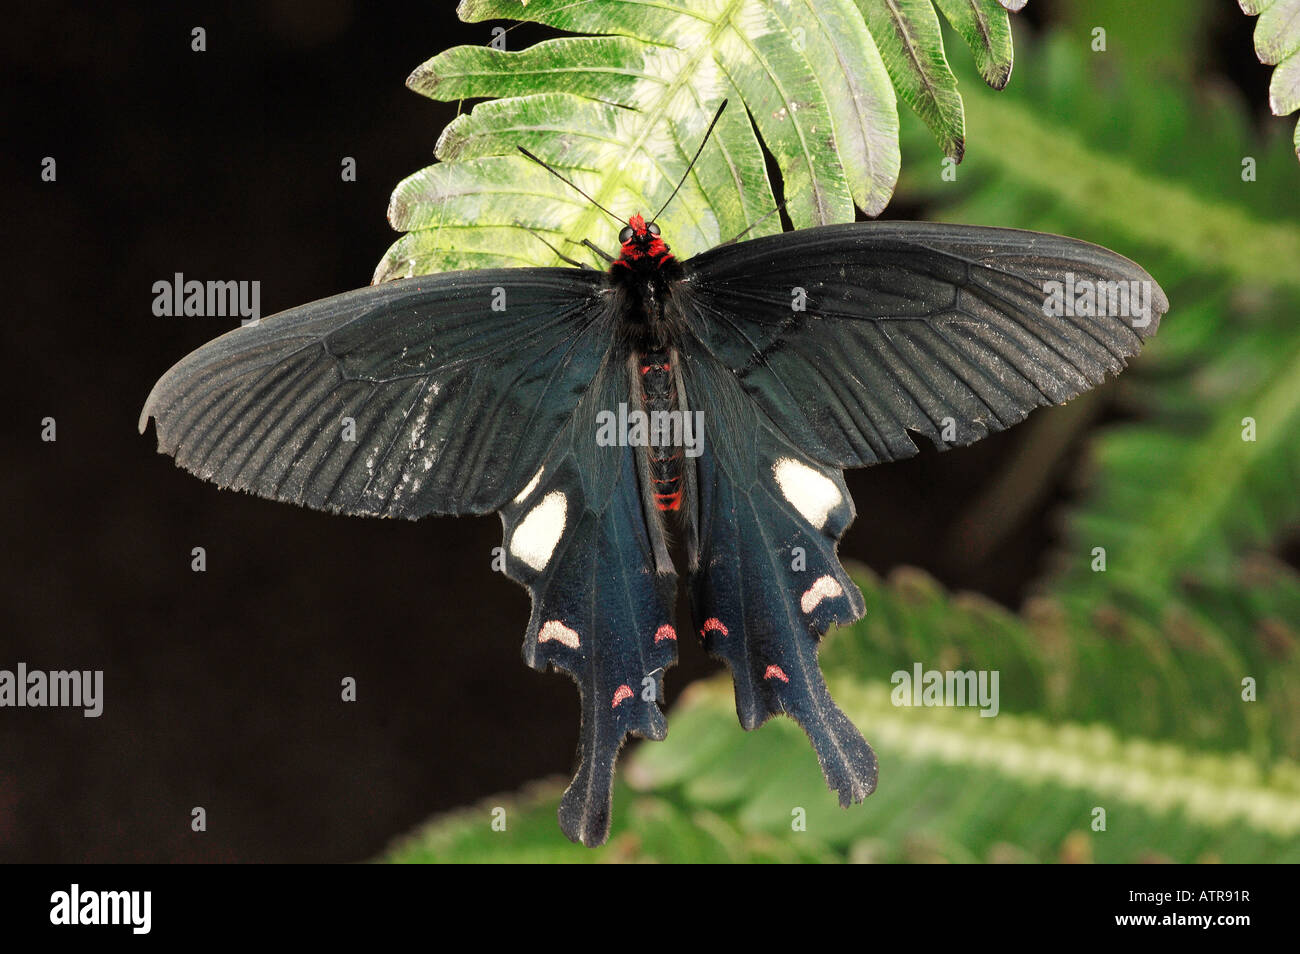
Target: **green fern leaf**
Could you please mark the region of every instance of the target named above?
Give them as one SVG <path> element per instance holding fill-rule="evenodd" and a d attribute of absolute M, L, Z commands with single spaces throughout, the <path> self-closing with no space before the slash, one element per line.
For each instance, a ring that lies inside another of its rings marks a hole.
<path fill-rule="evenodd" d="M 1275 66 L 1269 89 L 1269 103 L 1271 111 L 1278 116 L 1288 115 L 1300 108 L 1300 0 L 1238 0 L 1243 12 L 1251 16 L 1258 16 L 1254 38 L 1256 54 L 1261 63 Z M 1294 135 L 1295 155 L 1300 159 L 1300 121 Z"/>
<path fill-rule="evenodd" d="M 1167 744 L 1118 737 L 1108 728 L 1005 715 L 984 720 L 971 710 L 895 707 L 887 690 L 840 679 L 834 688 L 851 718 L 870 728 L 890 785 L 881 787 L 868 804 L 843 811 L 829 793 L 796 727 L 776 721 L 749 735 L 736 734 L 730 688 L 717 680 L 695 685 L 674 710 L 674 730 L 665 742 L 637 749 L 616 797 L 616 811 L 628 822 L 599 854 L 549 836 L 560 786 L 540 786 L 435 820 L 393 848 L 385 860 L 397 862 L 517 861 L 540 862 L 932 861 L 1081 860 L 1128 862 L 1161 858 L 1176 861 L 1294 861 L 1300 858 L 1300 766 L 1286 760 L 1261 767 L 1243 758 L 1207 756 Z"/>
<path fill-rule="evenodd" d="M 619 226 L 515 151 L 521 145 L 555 166 L 601 204 L 622 214 L 658 210 L 686 169 L 718 102 L 727 97 L 732 104 L 661 224 L 681 256 L 692 254 L 742 232 L 776 207 L 764 154 L 765 146 L 780 168 L 786 209 L 795 227 L 853 220 L 856 208 L 877 216 L 892 196 L 900 169 L 895 87 L 928 120 L 948 154 L 959 159 L 963 148 L 962 105 L 946 60 L 933 0 L 594 0 L 576 4 L 565 0 L 462 0 L 458 13 L 466 21 L 521 17 L 566 33 L 518 51 L 465 46 L 449 49 L 416 69 L 407 84 L 422 95 L 444 101 L 487 99 L 449 125 L 434 150 L 439 162 L 400 182 L 390 202 L 389 220 L 403 235 L 376 268 L 375 281 L 448 269 L 558 263 L 559 257 L 530 231 L 559 247 L 572 238 L 610 247 Z M 941 0 L 941 10 L 969 44 L 989 83 L 1000 88 L 1010 74 L 1012 53 L 1007 12 L 991 0 Z M 753 234 L 779 231 L 781 222 L 770 217 Z"/>

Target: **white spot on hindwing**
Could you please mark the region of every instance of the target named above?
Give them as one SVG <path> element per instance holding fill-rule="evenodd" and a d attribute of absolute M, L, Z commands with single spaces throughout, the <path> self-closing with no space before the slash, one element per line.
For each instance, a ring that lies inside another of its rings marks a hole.
<path fill-rule="evenodd" d="M 567 512 L 567 499 L 561 491 L 553 491 L 545 496 L 524 518 L 515 529 L 510 542 L 510 550 L 512 555 L 535 570 L 542 570 L 548 563 L 553 551 L 565 528 Z"/>
<path fill-rule="evenodd" d="M 541 628 L 538 635 L 538 642 L 556 641 L 573 649 L 578 649 L 580 645 L 580 638 L 578 633 L 558 620 L 549 620 Z"/>
<path fill-rule="evenodd" d="M 514 499 L 514 504 L 522 504 L 537 486 L 544 471 L 544 466 L 537 471 L 537 472 L 523 489 Z"/>
<path fill-rule="evenodd" d="M 839 597 L 844 593 L 840 583 L 827 574 L 817 579 L 802 596 L 800 603 L 802 611 L 806 614 L 810 613 L 825 599 Z"/>
<path fill-rule="evenodd" d="M 810 524 L 819 529 L 824 527 L 832 510 L 841 503 L 842 497 L 835 483 L 824 475 L 802 463 L 790 458 L 781 458 L 772 466 L 775 478 L 784 497 Z"/>

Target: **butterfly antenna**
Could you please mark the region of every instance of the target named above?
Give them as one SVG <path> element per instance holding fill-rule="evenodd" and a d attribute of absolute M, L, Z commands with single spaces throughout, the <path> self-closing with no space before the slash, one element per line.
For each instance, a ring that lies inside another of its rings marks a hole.
<path fill-rule="evenodd" d="M 557 170 L 522 146 L 517 146 L 518 150 L 526 157 L 539 165 L 568 185 L 599 209 L 622 224 L 627 225 L 627 221 L 616 216 Z"/>
<path fill-rule="evenodd" d="M 545 245 L 563 261 L 572 266 L 584 269 L 592 269 L 591 265 L 574 259 L 566 255 L 537 231 L 516 221 L 516 226 L 528 232 Z"/>
<path fill-rule="evenodd" d="M 608 263 L 614 262 L 616 258 L 597 246 L 589 239 L 584 238 L 581 242 L 567 238 L 565 241 L 575 244 L 582 244 Z"/>
<path fill-rule="evenodd" d="M 727 104 L 727 100 L 725 98 L 720 104 L 702 139 L 701 143 L 676 187 L 667 200 L 652 219 L 657 220 L 659 216 L 677 194 L 703 150 L 711 133 L 718 122 Z"/>
<path fill-rule="evenodd" d="M 761 225 L 773 216 L 777 214 L 785 207 L 786 203 L 783 201 L 774 208 L 734 237 L 727 241 L 719 244 L 724 245 L 734 244 L 755 228 Z"/>

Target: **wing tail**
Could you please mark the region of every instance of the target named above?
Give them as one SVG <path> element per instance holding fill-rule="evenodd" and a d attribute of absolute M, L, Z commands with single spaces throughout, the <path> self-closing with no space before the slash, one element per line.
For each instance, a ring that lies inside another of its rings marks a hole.
<path fill-rule="evenodd" d="M 503 511 L 508 574 L 529 588 L 534 607 L 524 645 L 524 659 L 537 670 L 553 666 L 570 674 L 580 688 L 582 716 L 577 771 L 563 797 L 558 811 L 561 828 L 571 840 L 591 846 L 603 844 L 609 835 L 614 767 L 627 735 L 656 740 L 666 737 L 666 721 L 660 708 L 665 670 L 675 663 L 677 635 L 672 625 L 675 576 L 654 570 L 652 532 L 647 526 L 636 479 L 634 456 L 628 449 L 600 448 L 620 457 L 616 471 L 581 468 L 572 452 L 552 457 L 536 482 Z"/>
<path fill-rule="evenodd" d="M 696 464 L 700 499 L 697 564 L 692 575 L 693 615 L 707 651 L 727 662 L 734 678 L 737 714 L 744 729 L 753 730 L 777 713 L 791 716 L 809 736 L 827 781 L 844 806 L 862 800 L 874 790 L 877 772 L 875 753 L 831 698 L 816 658 L 821 636 L 832 623 L 851 623 L 865 611 L 861 593 L 840 564 L 836 552 L 838 540 L 855 515 L 841 472 L 797 457 L 767 426 L 756 425 L 745 433 L 757 436 L 757 446 L 747 455 L 734 457 L 733 471 L 721 464 L 715 447 L 708 445 Z"/>

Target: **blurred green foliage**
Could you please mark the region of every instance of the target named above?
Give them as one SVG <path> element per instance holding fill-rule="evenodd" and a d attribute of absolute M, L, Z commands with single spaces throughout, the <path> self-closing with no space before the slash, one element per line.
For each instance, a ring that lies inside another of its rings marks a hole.
<path fill-rule="evenodd" d="M 1027 604 L 1016 612 L 971 594 L 954 594 L 918 570 L 898 569 L 886 579 L 855 569 L 868 605 L 864 621 L 828 635 L 821 659 L 834 693 L 880 755 L 881 785 L 864 805 L 841 811 L 797 728 L 781 719 L 747 735 L 738 728 L 726 679 L 691 686 L 671 712 L 668 741 L 639 747 L 622 764 L 612 841 L 599 852 L 566 843 L 554 824 L 560 785 L 548 783 L 434 820 L 391 850 L 389 861 L 1300 861 L 1300 577 L 1281 555 L 1300 518 L 1300 189 L 1289 137 L 1260 138 L 1245 103 L 1186 68 L 1207 18 L 1204 3 L 1177 14 L 1104 2 L 1070 14 L 1050 36 L 1020 46 L 1015 82 L 998 94 L 984 88 L 968 63 L 956 64 L 964 95 L 966 152 L 955 178 L 946 177 L 931 132 L 916 116 L 902 115 L 900 198 L 925 205 L 929 219 L 1056 231 L 1104 244 L 1143 263 L 1167 291 L 1173 307 L 1148 352 L 1120 379 L 1076 401 L 1032 415 L 1023 449 L 988 490 L 989 513 L 973 515 L 962 541 L 976 552 L 1045 491 L 1051 463 L 1081 440 L 1087 453 L 1062 522 L 1061 551 Z M 890 674 L 918 663 L 929 669 L 999 670 L 1001 714 L 983 719 L 975 709 L 900 707 L 890 703 Z M 1093 51 L 1091 29 L 1105 23 L 1108 49 Z M 492 829 L 492 808 L 505 809 L 506 832 Z M 1105 572 L 1096 571 L 1096 547 L 1105 549 Z M 1243 699 L 1244 682 L 1253 680 L 1255 702 Z"/>

